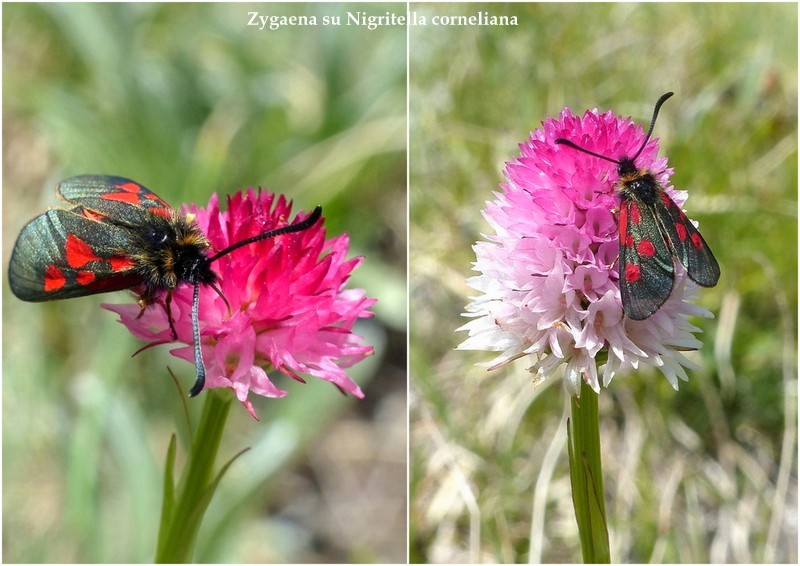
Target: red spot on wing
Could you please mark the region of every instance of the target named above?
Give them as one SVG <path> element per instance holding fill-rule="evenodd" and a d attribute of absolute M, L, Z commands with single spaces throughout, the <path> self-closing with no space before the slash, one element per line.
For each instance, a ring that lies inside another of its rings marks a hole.
<path fill-rule="evenodd" d="M 633 203 L 629 205 L 623 206 L 621 210 L 618 222 L 620 238 L 620 247 L 632 247 L 634 243 L 633 238 L 628 232 L 629 220 L 629 208 L 635 207 Z M 638 209 L 636 209 L 637 213 L 638 215 Z"/>
<path fill-rule="evenodd" d="M 629 264 L 625 266 L 625 278 L 626 282 L 631 283 L 638 281 L 641 277 L 641 270 L 639 265 L 635 264 Z"/>
<path fill-rule="evenodd" d="M 118 192 L 111 192 L 101 195 L 103 199 L 139 205 L 144 205 L 146 200 L 154 203 L 161 207 L 170 208 L 164 201 L 154 194 L 148 191 L 136 183 L 128 182 L 123 184 L 114 186 L 121 190 Z"/>
<path fill-rule="evenodd" d="M 96 276 L 93 272 L 89 271 L 82 271 L 77 271 L 76 277 L 76 281 L 79 285 L 84 286 L 91 284 L 96 278 Z"/>
<path fill-rule="evenodd" d="M 136 183 L 132 182 L 128 182 L 121 185 L 114 185 L 127 192 L 131 193 L 138 194 L 142 191 L 142 187 Z"/>
<path fill-rule="evenodd" d="M 675 226 L 679 238 L 681 242 L 685 241 L 687 236 L 687 229 L 684 223 L 682 222 L 678 222 Z"/>
<path fill-rule="evenodd" d="M 132 270 L 135 265 L 134 261 L 130 258 L 125 256 L 112 256 L 106 260 L 110 264 L 112 271 L 116 272 Z"/>
<path fill-rule="evenodd" d="M 50 265 L 45 269 L 43 282 L 45 291 L 48 292 L 56 291 L 63 287 L 66 283 L 66 278 L 61 270 L 54 265 Z"/>
<path fill-rule="evenodd" d="M 141 199 L 140 195 L 142 188 L 138 185 L 131 182 L 120 185 L 115 185 L 121 192 L 111 192 L 101 195 L 101 198 L 105 199 L 133 204 L 141 204 Z"/>
<path fill-rule="evenodd" d="M 695 232 L 695 233 L 692 234 L 691 239 L 693 245 L 697 250 L 701 250 L 704 246 L 703 247 L 703 242 L 699 234 Z"/>
<path fill-rule="evenodd" d="M 65 250 L 66 259 L 69 266 L 75 268 L 83 267 L 88 263 L 92 261 L 99 261 L 102 259 L 97 256 L 88 244 L 73 234 L 68 234 L 66 239 Z"/>
<path fill-rule="evenodd" d="M 630 217 L 630 221 L 635 224 L 639 224 L 641 221 L 641 214 L 638 206 L 635 202 L 631 202 L 629 207 Z"/>
<path fill-rule="evenodd" d="M 662 199 L 665 205 L 668 209 L 676 206 L 674 202 L 666 193 L 662 191 L 661 194 Z"/>
<path fill-rule="evenodd" d="M 164 201 L 163 200 L 152 193 L 146 193 L 142 196 L 147 199 L 153 202 L 158 204 L 161 207 L 166 208 L 170 208 L 170 206 Z"/>
<path fill-rule="evenodd" d="M 640 256 L 651 257 L 655 255 L 656 251 L 655 247 L 652 242 L 652 241 L 644 239 L 638 245 L 636 249 Z"/>
<path fill-rule="evenodd" d="M 170 219 L 171 217 L 170 209 L 165 204 L 165 208 L 154 208 L 150 209 L 150 213 L 151 212 L 166 219 Z"/>

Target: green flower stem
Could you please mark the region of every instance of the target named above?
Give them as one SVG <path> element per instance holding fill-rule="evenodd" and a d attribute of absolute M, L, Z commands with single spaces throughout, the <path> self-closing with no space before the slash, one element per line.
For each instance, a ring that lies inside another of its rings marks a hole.
<path fill-rule="evenodd" d="M 215 461 L 233 398 L 232 392 L 213 389 L 205 392 L 206 399 L 199 425 L 193 436 L 191 450 L 176 494 L 173 485 L 173 472 L 175 452 L 175 442 L 173 438 L 168 455 L 165 477 L 164 499 L 156 558 L 156 563 L 188 563 L 192 558 L 198 530 L 220 477 L 214 475 Z"/>
<path fill-rule="evenodd" d="M 568 422 L 568 444 L 573 501 L 578 525 L 584 563 L 610 563 L 610 556 L 604 499 L 599 430 L 598 396 L 586 383 L 582 381 L 580 397 L 572 397 L 572 420 Z"/>

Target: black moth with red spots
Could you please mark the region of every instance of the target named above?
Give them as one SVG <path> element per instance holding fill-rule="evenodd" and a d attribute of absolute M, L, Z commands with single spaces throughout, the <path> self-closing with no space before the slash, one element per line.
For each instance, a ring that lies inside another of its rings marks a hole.
<path fill-rule="evenodd" d="M 555 144 L 562 144 L 616 164 L 619 179 L 615 186 L 622 200 L 618 221 L 620 244 L 620 289 L 624 314 L 633 320 L 643 320 L 653 315 L 666 301 L 671 294 L 674 283 L 674 259 L 678 260 L 685 268 L 690 279 L 700 286 L 711 287 L 716 285 L 720 276 L 720 267 L 712 252 L 698 231 L 682 211 L 667 194 L 654 173 L 646 169 L 638 169 L 634 162 L 642 152 L 652 133 L 660 107 L 674 93 L 668 92 L 660 97 L 656 104 L 647 136 L 636 154 L 615 159 L 587 150 L 564 138 L 555 139 Z"/>
<path fill-rule="evenodd" d="M 122 177 L 87 175 L 66 180 L 58 185 L 57 192 L 71 207 L 67 209 L 51 209 L 30 221 L 22 230 L 14 246 L 9 267 L 9 281 L 12 292 L 21 300 L 34 302 L 64 299 L 134 288 L 139 291 L 142 311 L 149 306 L 163 301 L 173 338 L 178 340 L 170 310 L 173 290 L 182 283 L 193 285 L 192 322 L 197 376 L 189 396 L 196 396 L 205 386 L 205 370 L 201 353 L 198 317 L 199 291 L 201 285 L 209 286 L 222 296 L 216 285 L 217 276 L 210 266 L 215 260 L 253 242 L 307 229 L 314 225 L 322 214 L 319 206 L 303 220 L 248 238 L 211 255 L 211 245 L 192 217 L 174 209 L 142 185 Z"/>

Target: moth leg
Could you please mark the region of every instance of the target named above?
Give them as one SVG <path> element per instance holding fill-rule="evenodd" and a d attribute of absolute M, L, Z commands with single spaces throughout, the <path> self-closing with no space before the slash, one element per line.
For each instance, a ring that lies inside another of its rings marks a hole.
<path fill-rule="evenodd" d="M 143 315 L 145 311 L 153 302 L 152 298 L 145 294 L 138 299 L 137 303 L 140 308 L 140 313 L 137 315 L 136 320 L 140 319 Z"/>
<path fill-rule="evenodd" d="M 178 335 L 174 325 L 174 320 L 171 311 L 171 307 L 173 288 L 169 288 L 167 291 L 166 297 L 163 302 L 153 297 L 151 293 L 147 292 L 143 293 L 137 302 L 141 309 L 139 315 L 137 316 L 137 320 L 142 317 L 146 309 L 151 305 L 156 303 L 160 303 L 164 306 L 173 340 L 174 341 L 178 341 Z"/>
<path fill-rule="evenodd" d="M 164 305 L 174 342 L 178 340 L 178 335 L 174 325 L 174 320 L 172 316 L 171 309 L 171 305 L 173 292 L 173 288 L 169 288 L 166 297 Z"/>

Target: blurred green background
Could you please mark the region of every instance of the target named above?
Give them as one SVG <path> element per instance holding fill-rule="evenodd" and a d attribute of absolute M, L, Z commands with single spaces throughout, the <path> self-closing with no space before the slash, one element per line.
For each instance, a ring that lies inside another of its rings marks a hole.
<path fill-rule="evenodd" d="M 570 495 L 565 439 L 565 396 L 560 380 L 535 390 L 524 359 L 492 373 L 473 364 L 493 359 L 494 353 L 452 351 L 468 335 L 452 331 L 467 320 L 458 316 L 474 291 L 464 284 L 475 258 L 471 245 L 490 229 L 480 213 L 502 180 L 504 164 L 519 154 L 518 146 L 545 118 L 557 116 L 566 105 L 579 115 L 589 108 L 610 109 L 647 127 L 657 97 L 672 89 L 677 95 L 664 106 L 654 133 L 675 172 L 673 184 L 689 191 L 688 210 L 723 266 L 719 286 L 701 292 L 701 303 L 717 314 L 714 320 L 698 320 L 705 347 L 690 357 L 701 366 L 676 393 L 655 370 L 617 376 L 600 398 L 605 480 L 612 558 L 614 562 L 797 562 L 797 202 L 797 4 L 753 4 L 443 4 L 413 3 L 419 15 L 517 15 L 517 27 L 414 27 L 410 29 L 410 172 L 411 562 L 575 562 L 581 559 Z"/>
<path fill-rule="evenodd" d="M 231 467 L 205 519 L 195 560 L 205 562 L 404 562 L 406 557 L 406 30 L 401 27 L 290 27 L 265 32 L 246 25 L 252 10 L 265 15 L 345 15 L 346 11 L 405 12 L 405 4 L 136 4 L 7 4 L 3 5 L 3 255 L 8 258 L 18 231 L 27 220 L 58 203 L 53 190 L 57 181 L 82 172 L 114 174 L 136 179 L 176 206 L 184 202 L 207 203 L 211 193 L 229 194 L 259 184 L 294 199 L 296 210 L 322 204 L 328 234 L 350 233 L 352 255 L 368 256 L 350 282 L 378 299 L 374 317 L 356 329 L 377 354 L 349 371 L 365 390 L 366 400 L 346 399 L 330 384 L 310 380 L 306 386 L 278 378 L 290 394 L 282 400 L 253 399 L 262 422 L 255 422 L 242 408 L 233 410 L 219 463 L 248 446 L 252 449 Z M 141 345 L 99 303 L 126 301 L 124 293 L 46 304 L 25 304 L 3 289 L 3 562 L 151 562 L 159 520 L 162 472 L 170 434 L 187 438 L 181 399 L 167 371 L 168 364 L 186 389 L 194 380 L 194 368 L 159 347 L 130 358 Z M 203 398 L 188 403 L 195 417 Z"/>

